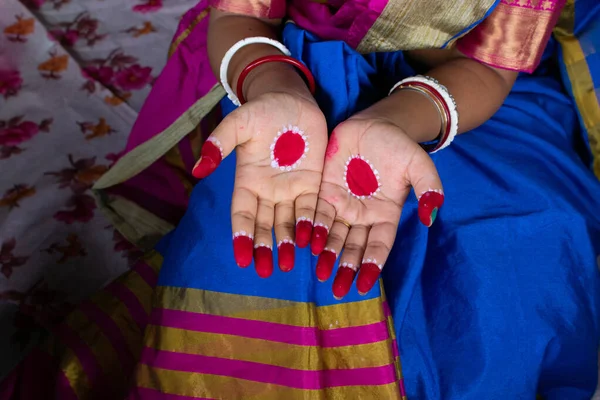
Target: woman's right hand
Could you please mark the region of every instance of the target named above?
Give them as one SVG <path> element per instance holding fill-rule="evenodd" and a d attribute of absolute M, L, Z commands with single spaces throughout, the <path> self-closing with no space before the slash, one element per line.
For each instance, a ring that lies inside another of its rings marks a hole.
<path fill-rule="evenodd" d="M 253 99 L 228 115 L 219 125 L 203 145 L 200 158 L 193 170 L 193 175 L 198 178 L 204 178 L 214 171 L 222 160 L 235 149 L 237 160 L 235 181 L 231 207 L 234 256 L 239 267 L 250 266 L 253 255 L 258 276 L 267 277 L 273 272 L 272 231 L 274 227 L 278 250 L 279 268 L 283 271 L 290 271 L 294 265 L 295 242 L 300 248 L 309 244 L 322 175 L 327 138 L 327 130 L 325 118 L 313 98 L 309 94 L 288 92 L 269 92 Z"/>

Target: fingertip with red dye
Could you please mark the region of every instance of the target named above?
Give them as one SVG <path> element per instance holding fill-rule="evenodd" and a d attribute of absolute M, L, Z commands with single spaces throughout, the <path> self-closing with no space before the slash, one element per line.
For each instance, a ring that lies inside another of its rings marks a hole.
<path fill-rule="evenodd" d="M 310 242 L 312 232 L 313 224 L 311 219 L 306 217 L 301 217 L 297 219 L 296 230 L 296 243 L 298 247 L 303 248 L 308 246 Z"/>
<path fill-rule="evenodd" d="M 270 276 L 273 272 L 273 254 L 271 246 L 261 243 L 259 244 L 255 245 L 254 252 L 255 268 L 258 276 L 262 278 L 266 278 Z"/>
<path fill-rule="evenodd" d="M 317 277 L 320 282 L 324 282 L 330 278 L 337 257 L 336 252 L 330 249 L 325 248 L 319 255 L 316 267 L 316 273 Z"/>
<path fill-rule="evenodd" d="M 327 242 L 329 229 L 327 225 L 320 223 L 316 223 L 312 231 L 312 235 L 310 243 L 311 245 L 311 251 L 313 255 L 317 255 L 321 254 L 325 247 Z"/>
<path fill-rule="evenodd" d="M 334 280 L 332 289 L 334 298 L 340 300 L 347 295 L 350 290 L 352 284 L 356 275 L 357 266 L 349 263 L 342 263 L 338 269 Z"/>
<path fill-rule="evenodd" d="M 356 284 L 359 295 L 364 295 L 370 291 L 379 279 L 383 265 L 377 264 L 376 260 L 367 259 L 363 260 L 362 264 L 358 273 L 357 282 Z"/>
<path fill-rule="evenodd" d="M 248 234 L 244 231 L 240 231 L 233 234 L 233 244 L 234 258 L 238 266 L 245 268 L 249 266 L 252 262 L 253 256 L 253 236 L 250 234 Z"/>
<path fill-rule="evenodd" d="M 438 190 L 430 189 L 421 195 L 419 199 L 418 210 L 419 218 L 422 224 L 428 227 L 431 227 L 437 216 L 439 210 L 444 202 L 444 195 L 442 191 Z"/>
<path fill-rule="evenodd" d="M 281 271 L 285 272 L 289 272 L 294 268 L 295 258 L 295 246 L 293 240 L 285 239 L 280 241 L 278 245 L 278 257 L 279 267 Z"/>
<path fill-rule="evenodd" d="M 219 141 L 216 138 L 210 137 L 204 144 L 201 151 L 201 156 L 192 171 L 192 174 L 195 178 L 200 179 L 204 178 L 212 173 L 216 169 L 223 159 L 223 151 Z"/>

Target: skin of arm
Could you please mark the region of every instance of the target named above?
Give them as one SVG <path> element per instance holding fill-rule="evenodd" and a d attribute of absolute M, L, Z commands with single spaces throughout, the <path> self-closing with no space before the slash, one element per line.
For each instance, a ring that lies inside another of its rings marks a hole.
<path fill-rule="evenodd" d="M 221 62 L 228 49 L 240 40 L 250 37 L 263 36 L 278 40 L 278 34 L 280 30 L 281 20 L 269 20 L 261 19 L 219 11 L 213 8 L 210 12 L 210 17 L 208 33 L 208 54 L 213 72 L 218 78 Z M 282 63 L 268 63 L 256 68 L 247 76 L 244 82 L 244 90 L 245 98 L 250 101 L 259 97 L 264 94 L 273 92 L 293 94 L 315 102 L 303 79 L 293 66 Z M 238 77 L 246 66 L 260 57 L 271 55 L 281 55 L 280 51 L 273 46 L 260 44 L 253 44 L 240 49 L 231 60 L 228 70 L 228 81 L 231 87 L 236 90 Z"/>
<path fill-rule="evenodd" d="M 450 91 L 456 101 L 460 117 L 458 134 L 474 129 L 488 120 L 500 107 L 509 93 L 519 73 L 489 66 L 468 58 L 455 49 L 445 50 L 412 50 L 408 56 L 429 69 L 427 75 L 436 79 Z M 437 108 L 423 94 L 407 90 L 398 90 L 352 118 L 367 118 L 383 120 L 396 125 L 417 142 L 424 142 L 433 140 L 439 135 L 441 122 Z M 238 41 L 247 37 L 262 36 L 278 39 L 281 20 L 266 20 L 229 13 L 211 9 L 208 36 L 208 53 L 213 71 L 217 77 L 222 59 L 227 50 Z M 244 83 L 245 98 L 249 101 L 268 93 L 287 93 L 303 97 L 307 100 L 314 101 L 303 79 L 292 66 L 280 63 L 268 63 L 257 68 L 249 74 Z M 263 56 L 281 54 L 275 47 L 258 44 L 245 47 L 236 53 L 228 68 L 228 81 L 235 90 L 239 75 L 248 64 Z"/>
<path fill-rule="evenodd" d="M 459 134 L 474 129 L 488 120 L 500 107 L 511 90 L 519 72 L 500 69 L 485 65 L 475 60 L 467 58 L 456 49 L 450 50 L 420 50 L 410 52 L 410 57 L 429 69 L 427 75 L 437 80 L 449 90 L 456 102 L 459 115 Z M 439 135 L 441 122 L 437 109 L 426 96 L 418 92 L 407 90 L 397 90 L 390 96 L 382 100 L 354 117 L 359 118 L 372 118 L 387 121 L 399 127 L 410 137 L 419 143 L 433 140 Z"/>

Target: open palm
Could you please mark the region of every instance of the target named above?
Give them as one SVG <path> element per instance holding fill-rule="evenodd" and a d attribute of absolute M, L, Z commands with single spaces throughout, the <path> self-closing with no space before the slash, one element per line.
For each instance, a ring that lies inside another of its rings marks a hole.
<path fill-rule="evenodd" d="M 303 248 L 309 243 L 322 172 L 327 139 L 327 130 L 324 117 L 314 100 L 282 93 L 271 93 L 247 103 L 227 116 L 207 140 L 202 149 L 201 156 L 192 173 L 197 177 L 203 178 L 215 170 L 222 159 L 236 149 L 236 174 L 231 208 L 234 254 L 238 266 L 245 267 L 251 264 L 253 255 L 257 272 L 261 277 L 268 277 L 273 272 L 272 241 L 272 231 L 274 227 L 279 253 L 279 266 L 284 272 L 293 269 L 295 241 Z"/>
<path fill-rule="evenodd" d="M 369 291 L 377 280 L 394 242 L 403 205 L 413 186 L 419 198 L 419 216 L 425 225 L 430 226 L 438 209 L 443 202 L 441 182 L 431 158 L 419 145 L 393 124 L 378 120 L 354 118 L 341 124 L 334 130 L 328 145 L 311 247 L 314 254 L 320 254 L 317 266 L 317 276 L 322 282 L 330 277 L 335 260 L 343 249 L 339 267 L 333 286 L 334 297 L 340 298 L 346 295 L 358 270 L 357 289 L 363 294 Z M 319 226 L 332 228 L 318 231 Z"/>

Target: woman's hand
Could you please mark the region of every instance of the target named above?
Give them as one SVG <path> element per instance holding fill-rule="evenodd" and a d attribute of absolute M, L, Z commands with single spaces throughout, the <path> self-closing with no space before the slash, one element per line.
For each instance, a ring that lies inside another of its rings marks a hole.
<path fill-rule="evenodd" d="M 359 293 L 364 294 L 370 290 L 376 282 L 394 243 L 403 205 L 412 187 L 419 198 L 419 215 L 421 222 L 427 226 L 432 224 L 444 200 L 440 178 L 430 157 L 419 145 L 394 124 L 384 119 L 356 116 L 336 127 L 329 140 L 311 244 L 313 254 L 320 254 L 317 265 L 317 276 L 320 281 L 325 281 L 330 277 L 335 260 L 343 249 L 339 268 L 333 284 L 333 293 L 336 298 L 342 298 L 347 294 L 358 271 L 357 286 Z"/>
<path fill-rule="evenodd" d="M 290 271 L 294 265 L 294 241 L 302 248 L 309 244 L 322 174 L 327 138 L 327 129 L 325 119 L 313 98 L 304 93 L 296 94 L 288 92 L 269 92 L 253 99 L 227 116 L 209 137 L 202 148 L 201 157 L 194 168 L 193 175 L 198 178 L 204 178 L 214 171 L 222 160 L 235 149 L 237 158 L 236 174 L 231 207 L 234 255 L 239 267 L 250 266 L 254 254 L 256 271 L 260 277 L 269 277 L 273 271 L 272 242 L 272 230 L 274 226 L 278 248 L 279 268 L 283 271 Z"/>

